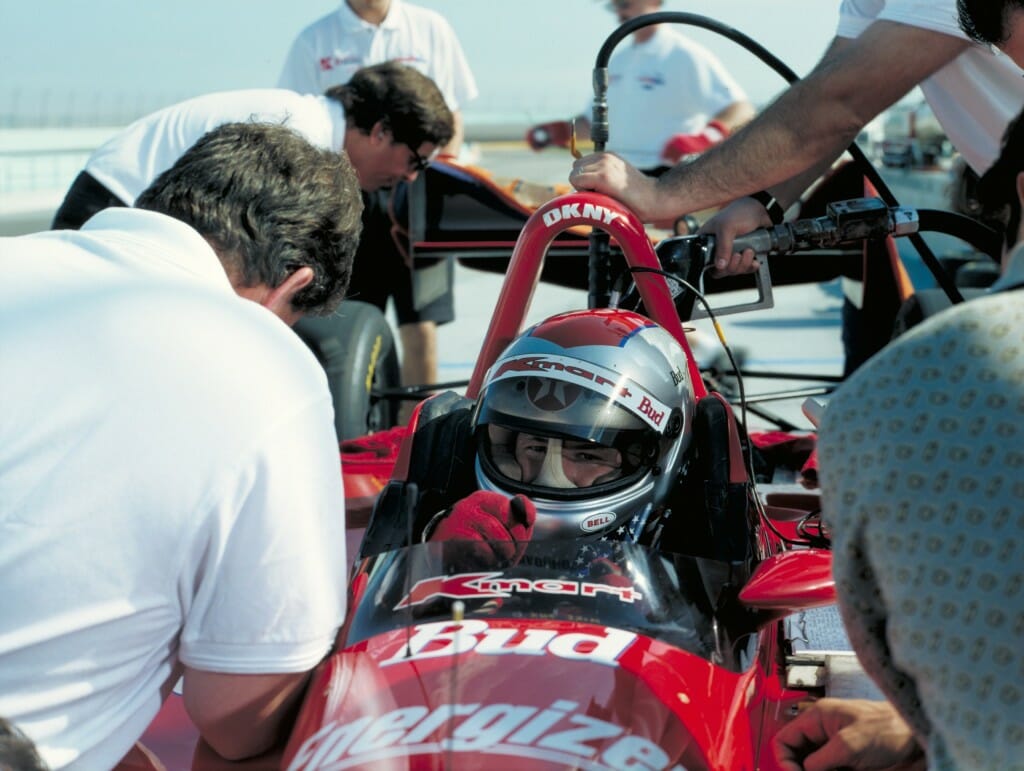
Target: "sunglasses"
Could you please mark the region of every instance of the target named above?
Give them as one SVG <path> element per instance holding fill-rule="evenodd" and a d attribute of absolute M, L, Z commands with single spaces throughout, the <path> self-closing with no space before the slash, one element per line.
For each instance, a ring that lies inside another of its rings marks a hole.
<path fill-rule="evenodd" d="M 410 170 L 417 173 L 423 172 L 425 170 L 431 165 L 431 158 L 421 156 L 411 145 L 407 145 L 410 152 L 409 165 Z"/>

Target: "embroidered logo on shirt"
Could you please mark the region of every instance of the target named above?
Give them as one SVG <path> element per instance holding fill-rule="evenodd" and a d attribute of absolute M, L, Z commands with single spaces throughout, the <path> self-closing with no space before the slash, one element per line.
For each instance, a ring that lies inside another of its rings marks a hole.
<path fill-rule="evenodd" d="M 642 89 L 649 91 L 661 86 L 665 85 L 665 78 L 660 75 L 642 75 L 636 78 Z"/>
<path fill-rule="evenodd" d="M 330 71 L 337 67 L 341 66 L 354 65 L 358 66 L 360 63 L 360 58 L 354 55 L 340 56 L 334 54 L 319 58 L 319 67 L 321 71 Z"/>

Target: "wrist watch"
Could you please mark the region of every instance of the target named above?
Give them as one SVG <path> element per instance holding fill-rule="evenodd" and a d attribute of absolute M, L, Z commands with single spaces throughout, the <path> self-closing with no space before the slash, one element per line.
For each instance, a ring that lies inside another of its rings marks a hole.
<path fill-rule="evenodd" d="M 762 190 L 748 196 L 762 204 L 766 210 L 773 224 L 779 225 L 783 222 L 785 215 L 785 210 L 774 197 L 767 190 Z"/>

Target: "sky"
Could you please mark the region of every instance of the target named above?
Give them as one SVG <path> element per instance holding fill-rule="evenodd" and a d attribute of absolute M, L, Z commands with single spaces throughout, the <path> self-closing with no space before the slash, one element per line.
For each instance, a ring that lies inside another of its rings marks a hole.
<path fill-rule="evenodd" d="M 191 96 L 221 90 L 274 86 L 290 42 L 305 25 L 337 7 L 337 0 L 170 0 L 0 0 L 0 111 L 76 114 L 109 109 L 136 110 L 140 114 Z M 444 15 L 454 27 L 478 82 L 481 98 L 466 107 L 466 114 L 514 116 L 530 121 L 561 118 L 590 96 L 590 76 L 598 49 L 617 23 L 603 2 L 584 0 L 416 0 Z M 709 15 L 751 36 L 802 76 L 814 65 L 833 35 L 839 0 L 666 0 L 664 9 Z M 729 40 L 692 28 L 692 36 L 712 49 L 739 80 L 755 103 L 764 104 L 784 86 L 781 78 Z"/>

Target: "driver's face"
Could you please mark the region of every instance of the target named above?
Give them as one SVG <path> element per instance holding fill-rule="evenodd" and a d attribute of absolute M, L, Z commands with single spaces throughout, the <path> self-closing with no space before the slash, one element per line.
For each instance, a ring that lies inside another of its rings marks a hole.
<path fill-rule="evenodd" d="M 558 488 L 587 487 L 617 478 L 621 473 L 622 460 L 620 452 L 616 449 L 586 442 L 560 439 L 521 433 L 516 436 L 514 451 L 515 459 L 522 472 L 522 482 Z"/>

